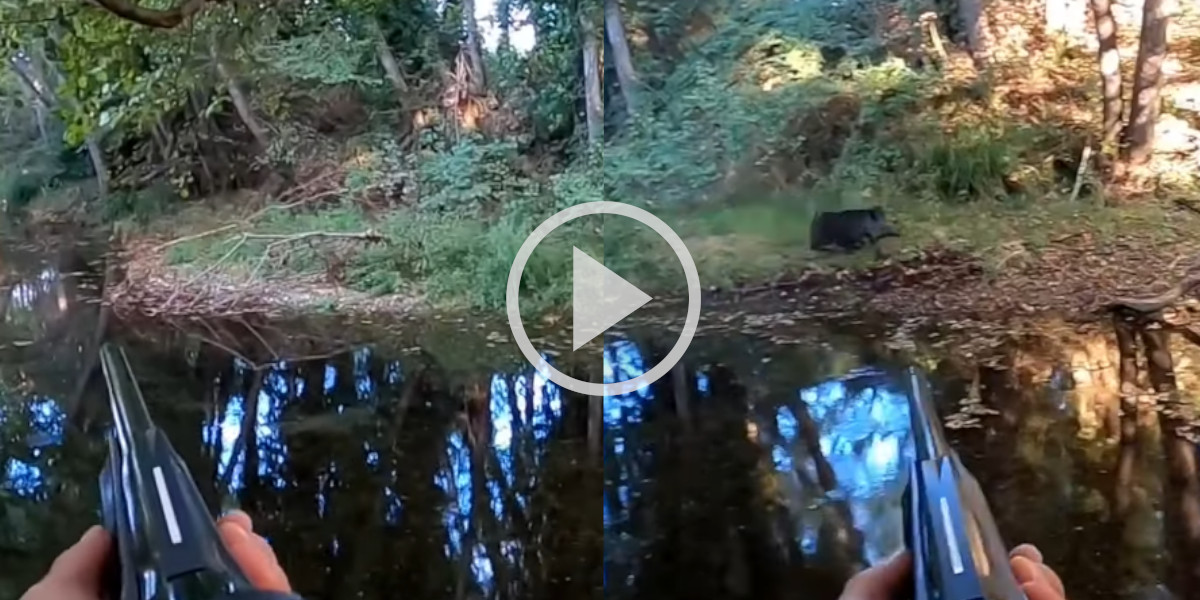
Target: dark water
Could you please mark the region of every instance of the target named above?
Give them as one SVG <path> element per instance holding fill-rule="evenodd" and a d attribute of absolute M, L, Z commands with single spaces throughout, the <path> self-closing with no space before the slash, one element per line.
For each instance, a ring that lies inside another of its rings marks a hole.
<path fill-rule="evenodd" d="M 213 509 L 238 506 L 252 514 L 300 592 L 309 598 L 835 598 L 849 574 L 888 555 L 903 544 L 899 503 L 912 450 L 907 402 L 896 374 L 899 360 L 868 336 L 774 320 L 768 330 L 791 325 L 809 330 L 805 339 L 709 331 L 672 375 L 638 392 L 593 403 L 560 390 L 528 367 L 483 367 L 498 344 L 482 335 L 458 350 L 476 359 L 461 362 L 404 341 L 369 339 L 331 344 L 319 326 L 188 323 L 180 326 L 113 322 L 110 332 L 124 342 L 153 414 L 183 455 Z M 1061 380 L 1025 385 L 1005 371 L 935 360 L 927 365 L 944 415 L 977 415 L 949 435 L 983 486 L 1008 541 L 1037 543 L 1062 576 L 1072 599 L 1194 596 L 1200 543 L 1200 498 L 1194 447 L 1181 422 L 1155 412 L 1127 415 L 1116 440 L 1084 439 L 1076 401 Z M 9 254 L 0 338 L 0 565 L 0 598 L 16 598 L 98 515 L 97 477 L 104 457 L 102 383 L 82 378 L 96 325 L 96 306 L 87 300 L 95 282 L 67 252 L 40 250 Z M 614 338 L 607 341 L 603 369 L 610 380 L 634 376 L 661 351 L 647 341 Z M 243 349 L 303 347 L 307 360 L 274 360 Z"/>

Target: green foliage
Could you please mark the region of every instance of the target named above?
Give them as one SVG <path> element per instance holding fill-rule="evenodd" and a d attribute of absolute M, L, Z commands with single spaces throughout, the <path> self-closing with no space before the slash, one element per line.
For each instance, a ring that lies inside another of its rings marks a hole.
<path fill-rule="evenodd" d="M 986 197 L 996 198 L 1005 195 L 1004 180 L 1012 166 L 1011 147 L 1007 146 L 1003 135 L 998 132 L 978 129 L 964 130 L 960 129 L 933 141 L 926 153 L 919 157 L 918 168 L 922 174 L 927 174 L 939 195 L 948 200 L 963 201 Z"/>
<path fill-rule="evenodd" d="M 422 192 L 421 207 L 433 211 L 476 215 L 494 211 L 505 202 L 518 201 L 532 193 L 532 182 L 516 169 L 517 151 L 516 142 L 490 142 L 468 137 L 443 153 L 431 153 L 421 162 L 418 172 L 419 185 Z"/>
<path fill-rule="evenodd" d="M 821 32 L 837 29 L 811 12 L 782 5 L 768 10 L 758 7 L 739 10 L 729 18 L 735 23 L 721 29 L 664 80 L 662 90 L 650 97 L 659 110 L 636 121 L 617 144 L 605 148 L 606 177 L 613 182 L 614 193 L 623 200 L 642 197 L 661 202 L 694 201 L 727 174 L 756 155 L 799 140 L 785 140 L 785 128 L 793 116 L 818 105 L 844 88 L 844 84 L 818 77 L 823 64 L 818 47 Z"/>
<path fill-rule="evenodd" d="M 351 84 L 370 86 L 382 85 L 383 81 L 381 77 L 369 75 L 368 65 L 373 58 L 371 41 L 366 39 L 348 39 L 344 32 L 333 29 L 326 29 L 309 34 L 272 42 L 258 47 L 257 56 L 280 75 L 304 82 L 315 83 L 328 86 Z"/>

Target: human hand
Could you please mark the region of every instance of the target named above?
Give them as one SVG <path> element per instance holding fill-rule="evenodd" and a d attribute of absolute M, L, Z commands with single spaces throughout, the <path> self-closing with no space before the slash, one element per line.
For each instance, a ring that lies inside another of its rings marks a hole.
<path fill-rule="evenodd" d="M 1044 564 L 1041 552 L 1031 544 L 1022 544 L 1010 551 L 1010 564 L 1014 574 L 1028 600 L 1066 600 L 1065 588 L 1059 576 L 1048 566 Z"/>
<path fill-rule="evenodd" d="M 219 519 L 217 525 L 218 531 L 227 550 L 240 567 L 253 586 L 261 590 L 285 593 L 291 593 L 292 589 L 287 576 L 280 565 L 274 551 L 264 538 L 254 532 L 251 518 L 245 513 L 239 510 L 234 510 Z"/>
<path fill-rule="evenodd" d="M 847 582 L 839 600 L 891 600 L 900 595 L 901 588 L 908 580 L 912 567 L 911 555 L 905 551 L 880 564 L 858 573 Z M 1021 544 L 1010 552 L 1010 565 L 1016 578 L 1028 600 L 1066 600 L 1065 590 L 1059 576 L 1049 567 L 1043 563 L 1043 556 L 1037 548 L 1029 544 Z"/>
<path fill-rule="evenodd" d="M 77 543 L 65 551 L 55 560 L 46 576 L 23 595 L 21 600 L 100 600 L 103 596 L 103 580 L 105 565 L 113 547 L 111 535 L 100 526 L 92 526 Z M 253 585 L 260 590 L 291 593 L 290 584 L 269 544 L 260 536 L 254 533 L 251 518 L 242 511 L 234 511 L 219 519 L 217 526 L 220 537 L 233 558 Z"/>
<path fill-rule="evenodd" d="M 99 600 L 102 596 L 102 582 L 105 563 L 112 549 L 112 536 L 100 526 L 92 526 L 75 544 L 60 555 L 52 564 L 46 576 L 39 582 L 26 591 L 20 600 Z"/>

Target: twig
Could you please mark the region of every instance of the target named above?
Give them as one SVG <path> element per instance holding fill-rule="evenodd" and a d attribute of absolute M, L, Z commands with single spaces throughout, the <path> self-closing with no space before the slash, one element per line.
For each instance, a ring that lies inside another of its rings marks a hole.
<path fill-rule="evenodd" d="M 278 360 L 280 355 L 275 350 L 255 328 L 245 321 L 245 319 L 239 316 L 237 319 L 250 333 L 256 337 L 259 341 L 270 354 L 273 359 Z"/>
<path fill-rule="evenodd" d="M 229 258 L 246 243 L 246 234 L 241 234 L 240 238 L 229 251 L 225 254 L 217 261 L 192 278 L 189 282 L 181 287 L 191 287 L 198 281 L 212 272 Z M 165 303 L 169 305 L 179 293 L 182 288 L 177 288 L 170 298 Z"/>
<path fill-rule="evenodd" d="M 290 243 L 316 237 L 347 239 L 358 239 L 366 241 L 383 241 L 383 236 L 375 231 L 369 230 L 364 232 L 343 232 L 313 231 L 295 234 L 243 234 L 246 239 L 279 240 L 270 246 L 285 243 Z"/>
<path fill-rule="evenodd" d="M 159 245 L 152 249 L 153 252 L 158 252 L 170 247 L 183 243 L 207 237 L 233 229 L 237 227 L 238 223 L 231 223 L 224 226 L 206 231 L 197 234 L 181 237 Z"/>
<path fill-rule="evenodd" d="M 253 271 L 251 276 L 256 276 L 266 262 L 271 256 L 273 251 L 280 246 L 310 239 L 317 238 L 348 239 L 361 240 L 369 242 L 376 242 L 384 240 L 383 236 L 374 230 L 370 230 L 363 232 L 337 232 L 313 231 L 296 234 L 243 234 L 248 239 L 275 240 L 268 244 Z"/>
<path fill-rule="evenodd" d="M 1069 200 L 1072 203 L 1076 201 L 1081 190 L 1083 178 L 1086 173 L 1092 150 L 1089 144 L 1083 148 L 1081 155 L 1080 163 L 1078 167 L 1075 182 Z"/>

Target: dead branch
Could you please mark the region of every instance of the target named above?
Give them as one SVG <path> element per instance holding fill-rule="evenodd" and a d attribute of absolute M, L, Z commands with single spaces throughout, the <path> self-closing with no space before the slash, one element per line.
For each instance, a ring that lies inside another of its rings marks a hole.
<path fill-rule="evenodd" d="M 244 234 L 247 239 L 274 240 L 267 245 L 253 272 L 256 275 L 277 248 L 298 242 L 317 238 L 358 240 L 370 243 L 382 242 L 386 239 L 373 229 L 363 232 L 337 232 L 313 231 L 296 234 Z"/>
<path fill-rule="evenodd" d="M 275 240 L 270 246 L 281 244 L 292 243 L 312 238 L 323 238 L 352 239 L 370 242 L 377 242 L 384 241 L 384 237 L 373 229 L 363 232 L 344 232 L 312 231 L 294 234 L 242 234 L 246 240 Z"/>
<path fill-rule="evenodd" d="M 199 233 L 178 238 L 159 245 L 151 250 L 156 253 L 176 245 L 200 239 L 228 231 L 238 226 L 238 223 L 231 223 L 221 227 L 209 230 Z"/>
<path fill-rule="evenodd" d="M 1110 310 L 1121 308 L 1126 308 L 1141 313 L 1151 313 L 1159 311 L 1173 304 L 1200 284 L 1200 271 L 1190 271 L 1184 279 L 1170 289 L 1158 295 L 1147 297 L 1116 297 L 1106 304 L 1106 308 Z"/>
<path fill-rule="evenodd" d="M 333 169 L 303 183 L 286 190 L 276 198 L 274 202 L 262 208 L 234 223 L 230 223 L 216 228 L 174 239 L 155 246 L 151 251 L 156 253 L 176 245 L 202 239 L 233 230 L 240 226 L 250 224 L 270 212 L 278 210 L 286 210 L 344 194 L 346 191 L 342 186 L 311 193 L 318 184 L 328 182 L 341 173 Z M 363 191 L 370 191 L 383 187 L 383 183 L 367 186 Z M 270 239 L 261 234 L 250 234 L 252 239 Z M 316 237 L 319 232 L 310 232 L 306 237 Z"/>

